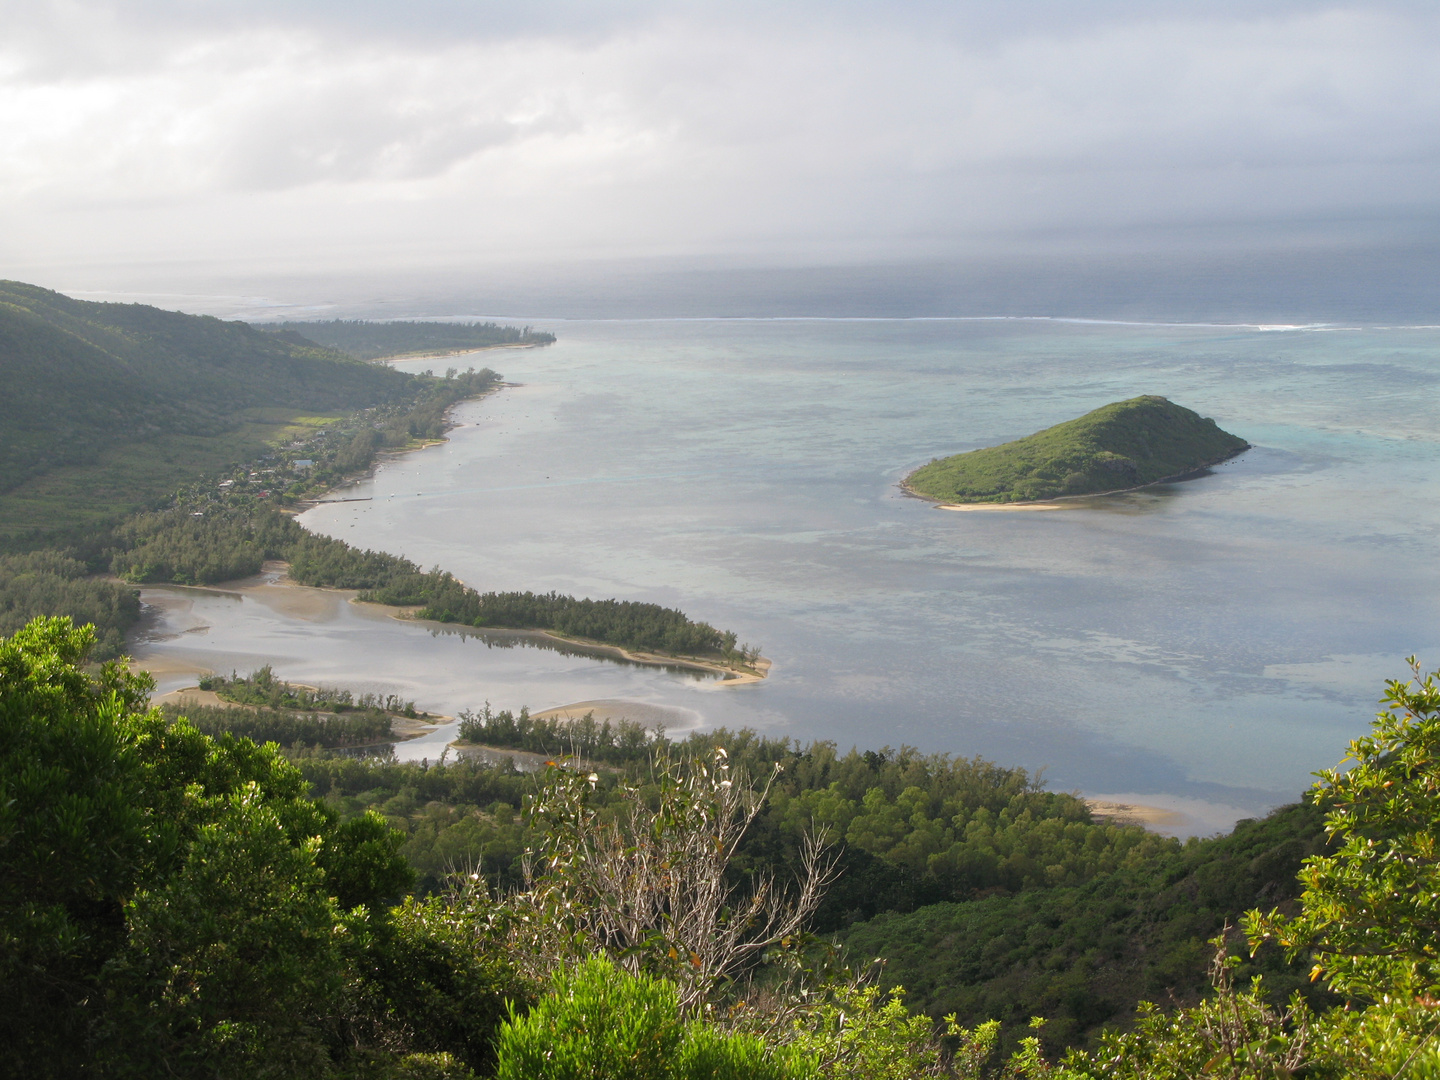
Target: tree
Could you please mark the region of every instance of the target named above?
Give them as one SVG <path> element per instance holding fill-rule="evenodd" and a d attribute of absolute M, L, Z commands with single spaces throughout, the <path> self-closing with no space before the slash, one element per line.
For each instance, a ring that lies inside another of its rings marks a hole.
<path fill-rule="evenodd" d="M 1327 808 L 1326 831 L 1341 844 L 1336 852 L 1307 858 L 1299 875 L 1304 885 L 1301 915 L 1289 919 L 1277 911 L 1247 916 L 1246 930 L 1253 943 L 1274 939 L 1293 956 L 1307 951 L 1315 957 L 1312 978 L 1323 976 L 1340 993 L 1370 999 L 1440 995 L 1440 681 L 1440 671 L 1422 675 L 1416 658 L 1410 658 L 1414 681 L 1389 680 L 1371 734 L 1352 742 L 1340 768 L 1321 772 L 1310 799 Z"/>
<path fill-rule="evenodd" d="M 385 1002 L 413 996 L 411 954 L 429 952 L 429 982 L 464 988 L 472 1005 L 482 998 L 470 958 L 456 955 L 449 972 L 434 970 L 452 956 L 423 923 L 390 928 L 388 904 L 412 885 L 414 875 L 397 851 L 401 838 L 374 814 L 339 824 L 335 812 L 309 798 L 304 777 L 274 748 L 225 735 L 215 739 L 146 705 L 153 683 L 113 662 L 91 676 L 84 667 L 94 630 L 54 618 L 34 620 L 0 645 L 0 1039 L 9 1066 L 34 1077 L 83 1075 L 101 1061 L 115 1075 L 328 1075 L 346 1058 L 414 1046 L 409 1029 Z M 500 1021 L 500 1003 L 496 999 L 452 1045 L 422 1047 L 443 1052 L 484 1046 Z M 503 959 L 486 971 L 491 999 L 509 996 Z"/>
<path fill-rule="evenodd" d="M 94 679 L 80 669 L 94 641 L 93 629 L 73 627 L 67 618 L 36 619 L 0 643 L 0 1044 L 21 1061 L 34 1063 L 35 1075 L 66 1075 L 83 1062 L 85 1015 L 100 967 L 124 935 L 123 905 L 147 865 L 160 856 L 140 794 L 144 767 L 136 742 L 143 725 L 136 716 L 153 684 L 109 662 Z"/>
<path fill-rule="evenodd" d="M 755 967 L 769 950 L 797 947 L 834 871 L 822 834 L 809 834 L 803 846 L 799 889 L 787 895 L 768 874 L 755 875 L 744 889 L 730 880 L 726 871 L 747 831 L 762 808 L 774 776 L 761 788 L 752 788 L 740 774 L 732 776 L 724 748 L 717 748 L 711 761 L 656 762 L 654 784 L 648 791 L 623 786 L 618 803 L 595 798 L 598 776 L 556 768 L 529 808 L 531 824 L 545 834 L 541 848 L 534 853 L 527 891 L 515 900 L 526 909 L 515 925 L 529 928 L 535 953 L 554 959 L 605 949 L 625 970 L 663 975 L 677 984 L 682 1011 L 692 1013 L 713 997 L 718 987 Z"/>

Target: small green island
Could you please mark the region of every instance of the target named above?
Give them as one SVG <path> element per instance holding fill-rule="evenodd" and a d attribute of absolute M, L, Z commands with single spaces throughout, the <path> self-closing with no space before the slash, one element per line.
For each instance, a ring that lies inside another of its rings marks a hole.
<path fill-rule="evenodd" d="M 1145 395 L 1101 407 L 1078 418 L 1004 444 L 937 459 L 911 473 L 902 484 L 907 491 L 924 498 L 953 503 L 1017 503 L 1120 491 L 1184 477 L 1225 461 L 1250 448 L 1249 442 L 1220 428 L 1214 421 L 1157 395 Z"/>

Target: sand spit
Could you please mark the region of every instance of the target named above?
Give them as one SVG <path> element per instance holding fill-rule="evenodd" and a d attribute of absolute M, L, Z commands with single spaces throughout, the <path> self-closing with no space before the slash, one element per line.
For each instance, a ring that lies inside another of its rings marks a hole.
<path fill-rule="evenodd" d="M 282 616 L 304 622 L 327 623 L 338 618 L 341 604 L 350 603 L 377 614 L 403 621 L 425 624 L 451 632 L 480 632 L 491 630 L 547 641 L 579 653 L 617 657 L 637 665 L 700 671 L 718 676 L 715 685 L 722 687 L 749 685 L 763 681 L 771 670 L 771 660 L 761 657 L 752 669 L 735 669 L 700 658 L 684 657 L 630 650 L 619 646 L 561 635 L 547 631 L 503 628 L 477 628 L 416 618 L 419 607 L 397 607 L 358 601 L 358 590 L 335 589 L 297 584 L 288 577 L 288 563 L 267 560 L 258 576 L 207 586 L 165 586 L 171 589 L 194 589 L 246 598 L 264 605 Z M 176 668 L 167 675 L 191 670 Z"/>
<path fill-rule="evenodd" d="M 579 720 L 591 715 L 597 723 L 627 720 L 649 727 L 661 726 L 669 730 L 693 727 L 696 721 L 696 716 L 678 708 L 625 699 L 596 699 L 571 703 L 531 714 L 534 720 Z"/>

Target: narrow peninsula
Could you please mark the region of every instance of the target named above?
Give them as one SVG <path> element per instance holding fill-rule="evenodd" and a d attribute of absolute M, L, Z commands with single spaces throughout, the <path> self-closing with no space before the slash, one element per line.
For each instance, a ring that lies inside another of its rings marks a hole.
<path fill-rule="evenodd" d="M 1223 430 L 1213 421 L 1159 396 L 1147 395 L 1106 405 L 1080 417 L 1008 443 L 937 459 L 911 473 L 902 484 L 907 491 L 924 498 L 953 503 L 1018 503 L 1122 491 L 1183 477 L 1228 460 L 1251 447 L 1247 441 Z"/>

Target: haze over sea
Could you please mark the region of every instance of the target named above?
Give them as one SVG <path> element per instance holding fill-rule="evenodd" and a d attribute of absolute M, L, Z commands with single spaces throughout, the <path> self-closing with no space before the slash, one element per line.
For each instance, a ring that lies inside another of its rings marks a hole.
<path fill-rule="evenodd" d="M 602 319 L 604 284 L 567 306 L 511 291 L 505 309 L 430 285 L 421 300 L 271 307 L 271 316 L 455 316 L 513 311 L 559 335 L 555 346 L 415 363 L 416 368 L 491 364 L 518 386 L 458 408 L 448 444 L 388 461 L 373 478 L 302 518 L 309 528 L 448 569 L 478 588 L 525 589 L 655 601 L 736 632 L 775 662 L 764 684 L 726 689 L 691 676 L 513 645 L 514 637 L 435 633 L 347 605 L 297 621 L 260 601 L 180 589 L 148 592 L 172 606 L 143 652 L 225 670 L 269 662 L 289 678 L 403 692 L 431 712 L 618 699 L 667 709 L 671 727 L 722 724 L 864 748 L 906 744 L 1042 769 L 1052 786 L 1180 808 L 1200 833 L 1294 798 L 1367 727 L 1385 677 L 1403 677 L 1408 653 L 1440 665 L 1440 442 L 1436 393 L 1440 331 L 1396 289 L 1305 288 L 1298 270 L 1286 279 L 1295 296 L 1239 304 L 1243 279 L 1185 305 L 1184 275 L 1171 277 L 1170 299 L 1122 309 L 1098 279 L 1016 303 L 990 296 L 991 318 L 917 318 L 890 294 L 880 304 L 830 283 L 793 307 L 826 317 L 784 319 L 764 297 L 766 277 L 732 274 L 708 310 L 766 318 L 708 318 L 693 278 L 682 303 L 608 303 L 622 318 Z M 1255 449 L 1197 480 L 1092 500 L 1060 513 L 946 513 L 900 493 L 898 480 L 929 458 L 1001 442 L 1140 393 L 1165 395 L 1250 440 Z M 1061 315 L 1132 319 L 1099 323 L 1023 318 L 1044 303 Z M 437 757 L 443 738 L 402 748 Z"/>

